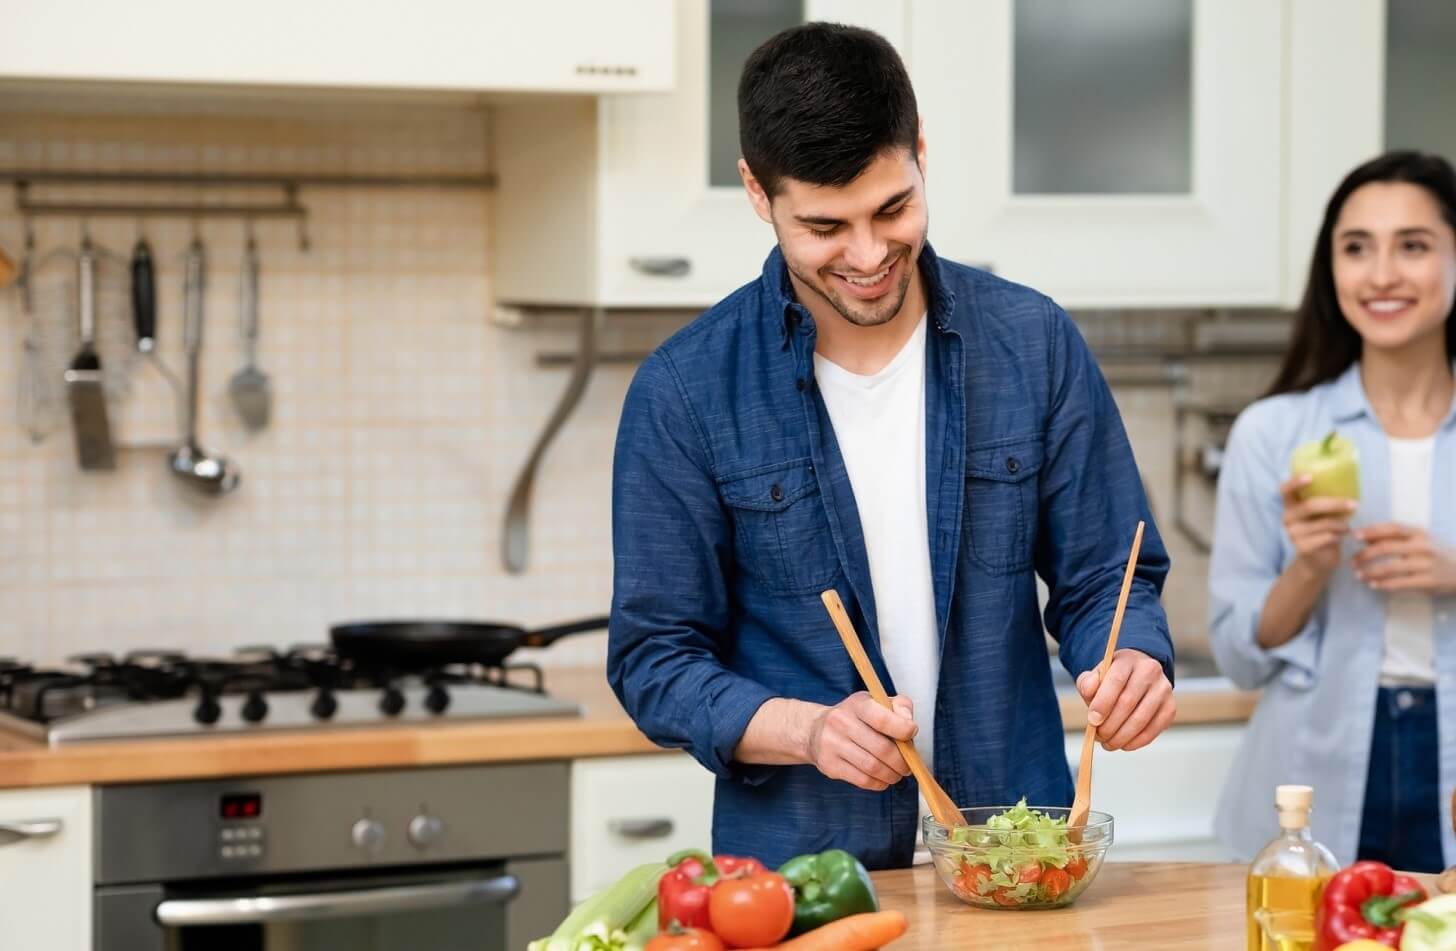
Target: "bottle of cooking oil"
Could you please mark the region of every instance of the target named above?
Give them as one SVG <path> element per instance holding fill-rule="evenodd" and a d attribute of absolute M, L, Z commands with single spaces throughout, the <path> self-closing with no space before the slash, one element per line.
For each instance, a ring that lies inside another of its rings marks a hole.
<path fill-rule="evenodd" d="M 1247 891 L 1248 951 L 1309 951 L 1313 946 L 1313 916 L 1324 884 L 1338 869 L 1338 864 L 1328 849 L 1313 839 L 1309 826 L 1313 790 L 1311 786 L 1281 785 L 1276 788 L 1276 804 L 1281 834 L 1262 849 L 1250 866 Z M 1267 931 L 1261 918 L 1272 925 Z"/>

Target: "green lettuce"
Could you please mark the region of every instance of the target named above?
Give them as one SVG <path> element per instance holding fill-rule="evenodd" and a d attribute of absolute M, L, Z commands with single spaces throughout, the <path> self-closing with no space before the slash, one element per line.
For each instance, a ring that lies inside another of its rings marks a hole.
<path fill-rule="evenodd" d="M 1014 807 L 992 817 L 981 827 L 961 827 L 951 831 L 951 841 L 977 850 L 968 859 L 971 863 L 989 865 L 993 873 L 988 882 L 981 882 L 982 893 L 1005 887 L 1019 900 L 1031 900 L 1039 888 L 1037 883 L 1021 883 L 1021 869 L 1032 862 L 1038 863 L 1043 871 L 1046 867 L 1065 868 L 1072 858 L 1068 849 L 1068 832 L 1065 818 L 1052 818 L 1027 806 L 1024 797 Z"/>

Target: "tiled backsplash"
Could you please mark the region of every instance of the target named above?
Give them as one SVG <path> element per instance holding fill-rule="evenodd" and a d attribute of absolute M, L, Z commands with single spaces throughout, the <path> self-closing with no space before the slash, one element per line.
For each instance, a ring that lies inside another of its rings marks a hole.
<path fill-rule="evenodd" d="M 168 475 L 163 447 L 122 451 L 116 473 L 82 474 L 77 467 L 58 376 L 75 348 L 72 257 L 51 257 L 37 275 L 36 316 L 42 323 L 49 434 L 35 445 L 21 426 L 15 401 L 26 322 L 14 287 L 0 299 L 0 654 L 54 661 L 83 650 L 167 647 L 216 652 L 251 643 L 283 645 L 324 640 L 330 621 L 387 616 L 463 617 L 539 624 L 605 611 L 610 593 L 609 477 L 612 435 L 631 370 L 604 366 L 545 458 L 534 492 L 530 568 L 524 576 L 508 576 L 500 562 L 501 523 L 512 482 L 567 379 L 563 371 L 535 367 L 536 351 L 571 347 L 571 323 L 542 317 L 520 331 L 491 323 L 490 195 L 476 191 L 305 189 L 312 251 L 300 252 L 293 223 L 260 221 L 262 367 L 271 376 L 275 402 L 272 424 L 256 436 L 244 428 L 227 399 L 228 378 L 243 364 L 237 303 L 244 228 L 236 221 L 205 220 L 198 227 L 209 257 L 200 443 L 235 459 L 244 477 L 236 494 L 200 499 Z M 175 171 L 476 172 L 488 165 L 488 116 L 476 110 L 411 105 L 407 108 L 300 110 L 263 117 L 235 109 L 198 115 L 0 111 L 0 166 Z M 102 263 L 101 349 L 114 392 L 113 419 L 121 439 L 155 445 L 176 438 L 173 402 L 159 375 L 132 354 L 122 263 L 139 231 L 133 219 L 96 219 L 90 237 L 108 254 Z M 165 361 L 180 372 L 181 256 L 194 225 L 157 218 L 144 226 L 158 263 L 160 340 Z M 35 221 L 38 252 L 76 248 L 81 225 L 65 218 Z M 647 317 L 613 323 L 612 333 L 647 337 L 608 345 L 648 346 L 677 322 Z M 603 635 L 589 635 L 550 648 L 550 660 L 588 662 L 601 656 Z M 18 258 L 25 229 L 6 201 L 0 208 L 0 244 Z M 259 199 L 259 195 L 152 188 L 144 200 Z M 66 187 L 34 196 L 68 200 L 117 196 L 109 190 Z"/>
<path fill-rule="evenodd" d="M 570 320 L 534 316 L 523 330 L 504 329 L 491 321 L 490 195 L 483 192 L 305 188 L 312 251 L 300 252 L 293 223 L 261 222 L 255 227 L 262 258 L 262 366 L 272 377 L 275 406 L 270 428 L 250 435 L 227 402 L 227 380 L 243 363 L 236 311 L 244 226 L 212 219 L 197 226 L 209 255 L 200 442 L 235 459 L 244 474 L 241 490 L 221 499 L 198 498 L 167 474 L 163 447 L 176 433 L 171 394 L 132 351 L 122 263 L 139 231 L 135 220 L 97 219 L 89 233 L 102 249 L 101 350 L 112 377 L 114 422 L 121 438 L 153 447 L 123 451 L 114 474 L 78 472 L 58 376 L 75 348 L 72 258 L 52 256 L 37 275 L 35 301 L 48 399 L 37 422 L 52 431 L 37 444 L 25 433 L 15 401 L 27 321 L 14 288 L 0 294 L 0 407 L 0 653 L 54 662 L 82 650 L 163 647 L 222 652 L 243 644 L 319 642 L 331 621 L 376 617 L 462 617 L 542 624 L 605 610 L 610 596 L 610 462 L 616 419 L 632 369 L 618 364 L 600 367 L 581 406 L 545 457 L 532 501 L 530 570 L 520 577 L 505 573 L 499 557 L 504 505 L 513 480 L 566 381 L 565 371 L 537 368 L 534 354 L 573 345 Z M 489 164 L 488 114 L 461 106 L 282 108 L 263 116 L 224 101 L 213 111 L 40 109 L 0 94 L 0 166 L 168 171 L 439 173 L 480 171 Z M 1115 387 L 1176 568 L 1166 597 L 1175 632 L 1186 645 L 1202 640 L 1206 563 L 1172 530 L 1172 393 L 1168 388 Z M 181 256 L 194 225 L 155 219 L 144 226 L 158 261 L 160 340 L 166 362 L 180 371 Z M 645 351 L 679 325 L 685 316 L 638 314 L 609 320 L 602 346 Z M 1140 313 L 1084 324 L 1093 343 L 1158 339 L 1179 316 Z M 1257 392 L 1271 368 L 1203 365 L 1191 383 L 1197 393 Z M 554 663 L 599 663 L 605 637 L 592 635 L 563 642 L 542 655 Z M 81 226 L 70 219 L 37 220 L 38 251 L 76 248 Z M 8 203 L 0 205 L 0 244 L 18 256 L 25 230 Z M 148 189 L 146 200 L 257 199 L 256 191 L 207 196 L 185 189 Z M 68 188 L 58 199 L 116 197 L 110 190 Z"/>

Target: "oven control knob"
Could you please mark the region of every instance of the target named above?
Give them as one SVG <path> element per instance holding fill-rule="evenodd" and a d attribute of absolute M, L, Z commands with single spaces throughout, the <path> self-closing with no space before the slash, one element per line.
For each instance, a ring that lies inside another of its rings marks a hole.
<path fill-rule="evenodd" d="M 425 707 L 433 714 L 442 714 L 448 708 L 451 698 L 446 688 L 436 683 L 430 687 L 424 700 Z"/>
<path fill-rule="evenodd" d="M 267 715 L 269 707 L 262 691 L 254 690 L 249 692 L 241 710 L 241 715 L 244 720 L 251 723 L 261 722 Z"/>
<path fill-rule="evenodd" d="M 384 825 L 376 820 L 365 818 L 361 818 L 354 823 L 351 832 L 351 837 L 354 845 L 364 851 L 372 853 L 377 852 L 383 847 L 386 836 L 386 831 Z"/>
<path fill-rule="evenodd" d="M 426 848 L 440 840 L 443 835 L 445 828 L 443 820 L 437 817 L 424 814 L 419 814 L 412 818 L 408 826 L 408 837 L 410 842 L 418 848 Z"/>
<path fill-rule="evenodd" d="M 196 722 L 206 725 L 211 725 L 217 722 L 221 713 L 221 707 L 213 693 L 206 691 L 201 696 L 193 712 L 193 717 Z"/>
<path fill-rule="evenodd" d="M 327 720 L 334 716 L 338 708 L 338 702 L 333 692 L 327 688 L 321 688 L 310 706 L 310 710 L 314 717 L 321 720 Z"/>
<path fill-rule="evenodd" d="M 403 692 L 396 687 L 390 686 L 384 691 L 379 704 L 380 710 L 386 715 L 392 717 L 399 715 L 405 706 L 405 698 Z"/>

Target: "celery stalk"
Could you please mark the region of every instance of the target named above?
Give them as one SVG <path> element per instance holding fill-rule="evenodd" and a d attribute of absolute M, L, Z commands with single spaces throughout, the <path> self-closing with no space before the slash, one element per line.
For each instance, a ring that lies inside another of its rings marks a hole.
<path fill-rule="evenodd" d="M 615 932 L 621 933 L 636 920 L 644 908 L 655 899 L 658 881 L 668 868 L 664 862 L 645 864 L 630 871 L 610 887 L 584 901 L 574 909 L 551 936 L 531 942 L 528 946 L 529 951 L 576 951 L 580 948 L 591 949 L 609 947 Z"/>

